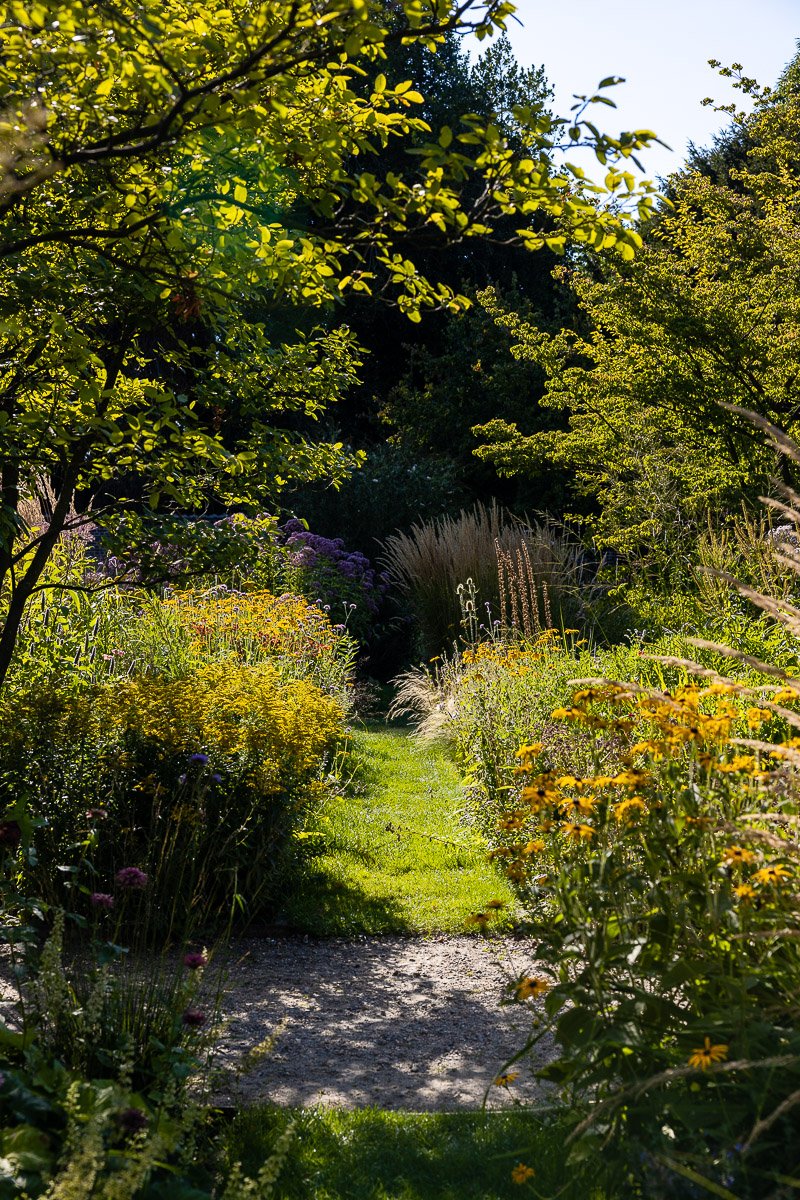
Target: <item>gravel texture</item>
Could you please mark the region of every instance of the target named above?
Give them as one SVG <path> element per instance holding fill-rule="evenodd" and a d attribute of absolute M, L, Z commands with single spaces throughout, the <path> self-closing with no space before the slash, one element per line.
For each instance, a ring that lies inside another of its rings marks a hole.
<path fill-rule="evenodd" d="M 533 970 L 524 941 L 437 936 L 428 938 L 379 937 L 317 940 L 304 937 L 261 938 L 237 942 L 231 959 L 225 1009 L 227 1024 L 217 1062 L 230 1072 L 217 1102 L 235 1104 L 269 1101 L 290 1106 L 325 1105 L 347 1107 L 377 1106 L 394 1110 L 435 1111 L 478 1108 L 485 1100 L 493 1108 L 544 1098 L 545 1086 L 532 1078 L 531 1068 L 546 1063 L 552 1045 L 540 1043 L 535 1055 L 510 1068 L 520 1074 L 507 1090 L 492 1083 L 505 1063 L 524 1043 L 536 1014 L 534 1005 L 499 1005 L 508 981 Z M 275 1034 L 274 1045 L 255 1062 L 240 1070 L 243 1056 Z"/>

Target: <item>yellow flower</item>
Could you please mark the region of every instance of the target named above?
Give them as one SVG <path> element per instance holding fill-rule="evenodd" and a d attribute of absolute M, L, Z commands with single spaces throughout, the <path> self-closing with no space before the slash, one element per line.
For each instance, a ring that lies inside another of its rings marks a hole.
<path fill-rule="evenodd" d="M 498 1076 L 493 1082 L 495 1086 L 506 1088 L 518 1078 L 519 1074 L 518 1072 L 507 1072 Z"/>
<path fill-rule="evenodd" d="M 615 786 L 625 787 L 636 789 L 642 786 L 649 778 L 648 773 L 636 768 L 629 768 L 613 777 L 611 781 Z"/>
<path fill-rule="evenodd" d="M 729 1046 L 725 1044 L 712 1044 L 710 1037 L 705 1036 L 703 1047 L 694 1049 L 688 1060 L 690 1066 L 699 1068 L 704 1071 L 713 1064 L 725 1060 L 728 1055 Z"/>
<path fill-rule="evenodd" d="M 519 1185 L 523 1185 L 536 1175 L 534 1169 L 521 1162 L 512 1169 L 511 1176 L 513 1182 Z"/>
<path fill-rule="evenodd" d="M 522 745 L 516 753 L 516 758 L 527 758 L 532 757 L 540 753 L 543 748 L 543 744 L 539 742 Z"/>
<path fill-rule="evenodd" d="M 578 789 L 582 788 L 583 784 L 583 781 L 571 775 L 566 775 L 556 779 L 555 784 L 557 788 L 561 788 L 570 787 Z"/>
<path fill-rule="evenodd" d="M 663 757 L 665 749 L 665 742 L 653 739 L 648 739 L 632 745 L 629 752 L 632 754 L 638 753 L 649 754 L 655 758 Z"/>
<path fill-rule="evenodd" d="M 478 912 L 470 915 L 467 919 L 467 923 L 475 926 L 482 930 L 486 929 L 490 921 L 490 917 L 488 913 L 484 912 Z"/>
<path fill-rule="evenodd" d="M 540 811 L 550 803 L 554 803 L 560 799 L 560 793 L 555 791 L 550 787 L 539 784 L 540 785 L 524 787 L 521 793 L 521 799 L 524 803 L 528 804 L 532 813 L 536 813 Z"/>
<path fill-rule="evenodd" d="M 574 810 L 586 816 L 591 815 L 598 802 L 597 797 L 593 795 L 582 796 L 565 798 L 560 802 L 559 806 L 564 813 Z"/>
<path fill-rule="evenodd" d="M 711 760 L 710 765 L 719 772 L 724 773 L 731 773 L 746 770 L 751 771 L 755 765 L 755 758 L 751 755 L 737 755 L 728 762 L 715 761 Z"/>
<path fill-rule="evenodd" d="M 755 898 L 756 892 L 752 885 L 748 883 L 744 883 L 733 887 L 733 894 L 743 903 L 749 903 Z"/>
<path fill-rule="evenodd" d="M 621 822 L 636 815 L 637 812 L 645 813 L 648 809 L 643 798 L 638 796 L 632 796 L 616 804 L 613 809 L 614 815 L 617 821 Z"/>
<path fill-rule="evenodd" d="M 752 863 L 755 859 L 755 855 L 752 851 L 737 845 L 726 847 L 723 853 L 723 857 L 721 861 L 723 864 L 738 867 L 748 863 Z"/>
<path fill-rule="evenodd" d="M 754 873 L 752 877 L 752 882 L 757 886 L 779 885 L 783 881 L 791 877 L 791 871 L 785 866 L 781 864 L 776 864 L 762 868 Z"/>
<path fill-rule="evenodd" d="M 583 840 L 590 841 L 594 836 L 594 829 L 586 823 L 567 823 L 562 826 L 562 831 L 565 837 L 573 841 L 579 842 Z"/>
<path fill-rule="evenodd" d="M 752 707 L 747 710 L 747 721 L 748 727 L 752 730 L 756 730 L 764 723 L 773 717 L 771 710 Z"/>
<path fill-rule="evenodd" d="M 521 852 L 525 857 L 533 854 L 539 853 L 545 849 L 545 844 L 544 840 L 539 838 L 529 842 L 523 847 Z"/>
<path fill-rule="evenodd" d="M 537 999 L 549 990 L 549 985 L 547 981 L 539 977 L 531 976 L 523 976 L 516 984 L 514 990 L 515 1000 L 522 1001 L 529 999 Z"/>

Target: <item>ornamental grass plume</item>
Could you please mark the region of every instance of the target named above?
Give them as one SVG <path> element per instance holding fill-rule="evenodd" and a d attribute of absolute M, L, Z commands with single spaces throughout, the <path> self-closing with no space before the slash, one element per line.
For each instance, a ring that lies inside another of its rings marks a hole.
<path fill-rule="evenodd" d="M 426 658 L 439 653 L 460 636 L 462 613 L 457 589 L 470 578 L 480 613 L 487 613 L 486 628 L 501 611 L 501 582 L 520 596 L 517 624 L 509 603 L 505 625 L 525 634 L 526 626 L 521 614 L 529 609 L 534 596 L 547 597 L 555 614 L 568 613 L 580 607 L 580 594 L 587 595 L 588 581 L 582 555 L 566 533 L 545 522 L 516 517 L 493 501 L 490 507 L 480 503 L 454 517 L 445 516 L 413 525 L 408 533 L 395 533 L 385 540 L 382 562 L 392 583 L 407 597 L 418 623 L 422 653 Z M 516 564 L 518 554 L 522 566 L 519 580 L 507 563 Z M 529 613 L 528 624 L 533 632 L 533 617 Z"/>

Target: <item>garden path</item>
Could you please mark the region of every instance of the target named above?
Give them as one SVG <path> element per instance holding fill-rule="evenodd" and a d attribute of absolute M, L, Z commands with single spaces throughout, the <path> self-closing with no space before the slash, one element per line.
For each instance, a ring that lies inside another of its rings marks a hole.
<path fill-rule="evenodd" d="M 533 969 L 525 939 L 464 935 L 466 918 L 495 898 L 514 903 L 506 882 L 492 869 L 459 818 L 461 794 L 456 770 L 443 752 L 417 744 L 405 730 L 382 728 L 362 732 L 358 751 L 374 769 L 367 795 L 334 802 L 321 821 L 324 841 L 298 896 L 287 898 L 288 927 L 309 932 L 245 939 L 233 945 L 226 1011 L 227 1024 L 219 1064 L 234 1071 L 244 1055 L 277 1033 L 273 1048 L 227 1085 L 219 1100 L 232 1104 L 269 1100 L 288 1105 L 372 1106 L 416 1111 L 478 1108 L 486 1098 L 490 1108 L 543 1097 L 543 1086 L 532 1078 L 532 1068 L 547 1060 L 551 1047 L 543 1041 L 534 1056 L 510 1069 L 519 1073 L 507 1089 L 493 1084 L 506 1061 L 524 1044 L 536 1015 L 524 1005 L 499 1005 L 510 982 Z M 398 827 L 414 830 L 399 838 Z"/>

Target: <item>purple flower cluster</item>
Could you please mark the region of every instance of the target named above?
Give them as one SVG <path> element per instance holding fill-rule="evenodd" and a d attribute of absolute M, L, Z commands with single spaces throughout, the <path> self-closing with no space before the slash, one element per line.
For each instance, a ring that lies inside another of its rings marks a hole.
<path fill-rule="evenodd" d="M 348 551 L 341 538 L 329 538 L 309 532 L 299 520 L 291 519 L 282 526 L 290 566 L 299 569 L 313 580 L 320 598 L 333 609 L 339 604 L 361 603 L 371 615 L 377 614 L 380 600 L 387 589 L 388 582 L 385 575 L 376 573 L 369 559 L 360 551 Z"/>
<path fill-rule="evenodd" d="M 126 867 L 119 870 L 116 874 L 115 879 L 118 886 L 122 888 L 131 889 L 142 889 L 146 887 L 148 882 L 148 875 L 137 867 Z"/>

